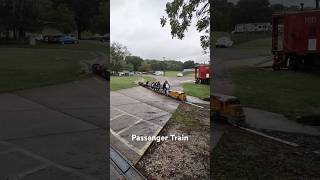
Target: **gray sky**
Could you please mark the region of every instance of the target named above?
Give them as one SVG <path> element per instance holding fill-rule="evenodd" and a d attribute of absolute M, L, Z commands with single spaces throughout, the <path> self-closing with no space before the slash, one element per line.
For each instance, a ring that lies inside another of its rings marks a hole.
<path fill-rule="evenodd" d="M 315 7 L 315 0 L 270 0 L 268 1 L 272 4 L 278 3 L 279 4 L 283 4 L 288 6 L 289 4 L 289 6 L 292 5 L 300 6 L 300 3 L 304 3 L 305 5 L 306 6 Z M 235 2 L 233 3 L 240 1 L 238 0 L 229 0 L 231 2 Z"/>
<path fill-rule="evenodd" d="M 116 41 L 126 46 L 132 55 L 140 56 L 144 59 L 157 59 L 162 60 L 164 56 L 165 59 L 186 61 L 187 60 L 193 60 L 200 63 L 207 62 L 209 61 L 209 54 L 204 55 L 200 43 L 200 34 L 192 24 L 189 28 L 183 41 L 175 38 L 173 40 L 170 33 L 170 26 L 161 27 L 160 22 L 160 18 L 165 15 L 165 8 L 166 0 L 111 0 L 111 5 L 110 12 L 111 16 L 110 20 L 111 28 L 110 36 L 111 42 Z"/>

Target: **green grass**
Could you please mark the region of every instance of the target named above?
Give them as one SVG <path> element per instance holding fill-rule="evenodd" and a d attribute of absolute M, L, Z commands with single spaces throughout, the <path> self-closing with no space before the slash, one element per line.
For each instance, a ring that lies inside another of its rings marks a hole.
<path fill-rule="evenodd" d="M 112 76 L 110 82 L 110 87 L 111 91 L 115 91 L 117 90 L 129 88 L 137 86 L 137 84 L 135 82 L 143 78 L 144 79 L 147 81 L 153 81 L 154 79 L 150 77 L 144 76 L 145 77 L 133 76 L 128 77 L 126 76 L 120 76 L 122 77 L 116 76 Z"/>
<path fill-rule="evenodd" d="M 257 39 L 242 43 L 238 44 L 234 44 L 236 45 L 233 47 L 240 49 L 258 50 L 264 50 L 268 51 L 267 50 L 271 51 L 272 44 L 271 39 L 271 37 L 266 37 L 268 38 Z"/>
<path fill-rule="evenodd" d="M 177 73 L 183 73 L 180 71 L 165 71 L 165 76 L 168 77 L 177 77 Z"/>
<path fill-rule="evenodd" d="M 89 76 L 81 71 L 80 61 L 93 59 L 97 57 L 96 51 L 102 53 L 105 48 L 97 44 L 89 44 L 83 43 L 79 49 L 74 45 L 65 45 L 64 47 L 60 47 L 60 45 L 39 45 L 39 47 L 23 46 L 17 46 L 11 45 L 6 47 L 2 46 L 0 48 L 0 92 L 8 92 L 10 91 L 38 87 L 65 82 L 84 78 Z"/>
<path fill-rule="evenodd" d="M 183 83 L 182 85 L 185 93 L 190 96 L 194 96 L 202 99 L 203 98 L 208 98 L 210 95 L 210 86 L 208 85 L 199 84 L 187 83 Z"/>
<path fill-rule="evenodd" d="M 194 76 L 194 72 L 188 72 L 184 73 L 181 71 L 165 71 L 165 76 L 168 77 L 177 77 L 178 72 L 179 73 L 183 73 L 184 76 L 189 77 L 193 77 Z"/>
<path fill-rule="evenodd" d="M 231 78 L 235 86 L 235 95 L 239 97 L 243 105 L 267 110 L 273 112 L 282 113 L 292 118 L 296 116 L 316 113 L 320 112 L 320 94 L 319 96 L 320 88 L 320 73 L 309 73 L 285 71 L 275 71 L 245 67 L 230 70 L 231 72 Z"/>

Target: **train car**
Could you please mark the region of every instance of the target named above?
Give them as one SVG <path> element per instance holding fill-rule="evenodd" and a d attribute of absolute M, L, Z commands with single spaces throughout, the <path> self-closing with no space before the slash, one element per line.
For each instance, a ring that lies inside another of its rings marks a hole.
<path fill-rule="evenodd" d="M 231 124 L 235 125 L 239 125 L 244 124 L 245 120 L 245 117 L 242 105 L 241 105 L 240 101 L 237 97 L 219 94 L 212 94 L 210 98 L 210 103 L 211 117 L 219 119 L 221 119 L 225 120 Z"/>
<path fill-rule="evenodd" d="M 208 64 L 202 64 L 195 67 L 195 79 L 196 83 L 205 84 L 209 84 L 210 80 L 210 73 L 211 75 L 210 65 Z"/>
<path fill-rule="evenodd" d="M 304 10 L 293 12 L 287 12 L 283 13 L 273 14 L 272 19 L 272 42 L 273 64 L 273 70 L 286 69 L 297 70 L 302 69 L 306 69 L 313 68 L 320 65 L 320 10 L 314 9 L 316 10 Z"/>

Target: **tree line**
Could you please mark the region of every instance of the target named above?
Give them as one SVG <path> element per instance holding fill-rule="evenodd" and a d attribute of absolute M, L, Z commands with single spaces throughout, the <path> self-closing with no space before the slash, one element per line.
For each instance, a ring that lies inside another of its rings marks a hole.
<path fill-rule="evenodd" d="M 6 39 L 21 40 L 25 39 L 26 32 L 33 33 L 39 33 L 45 28 L 54 28 L 66 34 L 77 31 L 78 40 L 82 38 L 81 33 L 85 31 L 90 31 L 94 33 L 106 34 L 109 30 L 109 10 L 110 0 L 33 0 L 0 0 L 0 33 L 1 37 L 5 37 Z M 13 37 L 9 35 L 13 33 Z"/>
<path fill-rule="evenodd" d="M 184 69 L 189 69 L 193 68 L 198 64 L 191 60 L 183 62 L 174 60 L 167 60 L 145 59 L 140 58 L 142 57 L 131 55 L 126 46 L 121 45 L 120 43 L 114 42 L 113 42 L 110 47 L 110 56 L 109 67 L 111 72 L 119 72 L 124 70 L 145 72 L 162 70 L 171 71 L 181 71 Z"/>
<path fill-rule="evenodd" d="M 270 4 L 269 0 L 239 0 L 237 4 L 232 3 L 227 0 L 217 0 L 213 1 L 214 7 L 213 19 L 214 23 L 213 27 L 214 31 L 224 31 L 229 32 L 233 30 L 236 24 L 246 23 L 265 22 L 271 22 L 271 18 L 273 13 L 281 11 L 293 11 L 300 10 L 299 5 L 295 6 L 286 6 L 282 4 Z"/>

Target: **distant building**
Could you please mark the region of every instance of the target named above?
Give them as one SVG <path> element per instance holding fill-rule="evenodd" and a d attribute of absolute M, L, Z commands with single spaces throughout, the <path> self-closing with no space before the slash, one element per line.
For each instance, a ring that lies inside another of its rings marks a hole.
<path fill-rule="evenodd" d="M 242 24 L 238 24 L 236 25 L 234 30 L 233 33 L 237 33 L 252 32 L 271 32 L 272 28 L 272 27 L 271 23 L 265 22 L 263 23 L 252 23 Z"/>
<path fill-rule="evenodd" d="M 184 69 L 183 72 L 194 72 L 194 68 L 190 69 Z"/>

